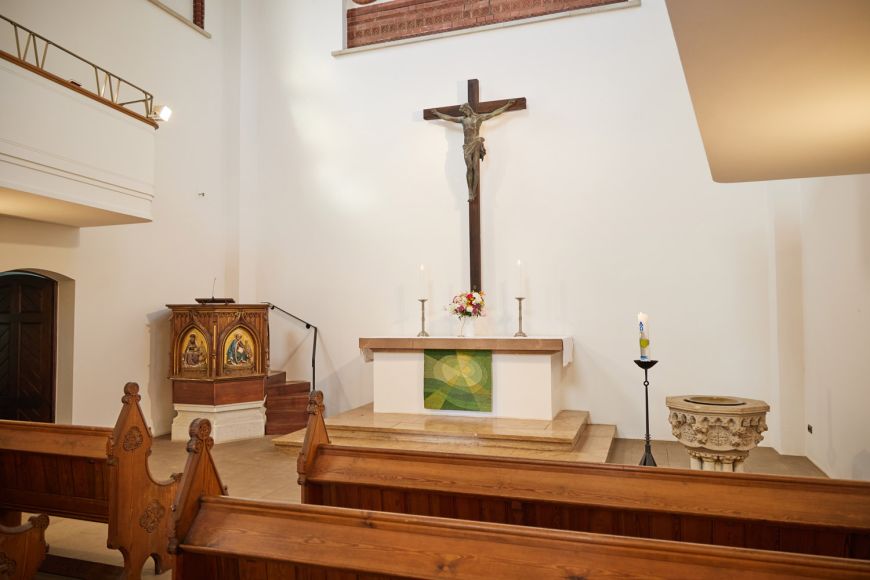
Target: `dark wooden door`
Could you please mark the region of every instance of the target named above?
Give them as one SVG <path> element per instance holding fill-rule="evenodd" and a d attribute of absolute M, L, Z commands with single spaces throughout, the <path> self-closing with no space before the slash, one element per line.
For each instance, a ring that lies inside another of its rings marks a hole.
<path fill-rule="evenodd" d="M 56 282 L 45 277 L 23 273 L 0 274 L 0 419 L 9 419 L 46 422 L 54 422 L 55 382 L 55 306 Z"/>

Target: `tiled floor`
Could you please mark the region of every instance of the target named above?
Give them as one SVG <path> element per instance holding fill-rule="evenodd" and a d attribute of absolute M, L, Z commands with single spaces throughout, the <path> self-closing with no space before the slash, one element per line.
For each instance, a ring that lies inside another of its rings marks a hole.
<path fill-rule="evenodd" d="M 230 495 L 269 500 L 299 502 L 300 498 L 295 458 L 276 451 L 271 442 L 272 437 L 219 444 L 211 449 L 222 480 Z M 151 460 L 151 467 L 154 474 L 168 475 L 173 472 L 182 472 L 188 455 L 185 450 L 186 442 L 173 442 L 166 437 L 155 440 Z"/>
<path fill-rule="evenodd" d="M 751 473 L 763 473 L 777 475 L 788 475 L 812 477 L 828 477 L 806 457 L 781 455 L 771 447 L 760 447 L 753 450 L 745 462 L 745 471 Z M 651 450 L 658 466 L 689 469 L 689 457 L 684 447 L 678 441 L 651 441 Z M 644 453 L 644 441 L 639 439 L 614 439 L 607 462 L 620 464 L 637 465 Z"/>
<path fill-rule="evenodd" d="M 212 451 L 224 484 L 228 486 L 230 495 L 250 498 L 294 502 L 300 501 L 300 497 L 294 457 L 277 449 L 268 438 L 215 445 Z M 121 553 L 106 548 L 106 525 L 54 517 L 47 531 L 47 539 L 52 554 L 101 562 L 116 565 L 122 565 Z M 825 477 L 823 473 L 804 457 L 782 456 L 770 448 L 760 448 L 752 452 L 746 463 L 747 472 Z M 162 438 L 155 441 L 150 464 L 152 473 L 158 480 L 166 479 L 172 471 L 182 471 L 186 459 L 185 444 Z M 688 468 L 688 455 L 679 443 L 668 441 L 653 441 L 652 450 L 659 466 Z M 643 453 L 643 440 L 615 439 L 608 459 L 610 463 L 637 464 Z M 144 578 L 155 578 L 151 564 L 146 567 Z M 37 577 L 46 580 L 59 577 L 41 574 Z M 171 571 L 159 576 L 165 579 L 171 578 Z"/>

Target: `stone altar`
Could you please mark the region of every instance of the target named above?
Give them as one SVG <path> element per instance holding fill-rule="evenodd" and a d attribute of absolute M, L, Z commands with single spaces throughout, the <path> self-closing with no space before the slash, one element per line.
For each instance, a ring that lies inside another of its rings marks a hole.
<path fill-rule="evenodd" d="M 767 430 L 766 415 L 770 406 L 763 401 L 743 398 L 696 395 L 668 396 L 666 402 L 673 434 L 686 448 L 690 456 L 691 468 L 699 470 L 743 472 L 743 463 L 750 452 L 763 438 L 763 432 Z"/>
<path fill-rule="evenodd" d="M 374 413 L 425 414 L 543 420 L 552 421 L 562 410 L 562 369 L 573 362 L 573 339 L 569 337 L 531 337 L 523 338 L 489 337 L 462 338 L 454 337 L 380 337 L 359 339 L 359 346 L 367 363 L 373 361 Z M 424 408 L 423 393 L 424 367 L 424 352 L 428 349 L 484 350 L 492 352 L 493 390 L 493 407 L 490 413 L 454 411 L 435 411 Z"/>

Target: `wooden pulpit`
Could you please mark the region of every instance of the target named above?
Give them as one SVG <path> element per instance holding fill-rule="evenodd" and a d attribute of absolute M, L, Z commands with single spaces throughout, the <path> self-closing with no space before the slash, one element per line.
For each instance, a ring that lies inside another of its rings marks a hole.
<path fill-rule="evenodd" d="M 229 303 L 212 304 L 170 305 L 170 375 L 173 405 L 176 412 L 172 427 L 172 441 L 189 439 L 188 428 L 193 419 L 204 418 L 211 420 L 213 428 L 213 437 L 216 443 L 264 436 L 265 425 L 265 385 L 269 367 L 269 333 L 268 306 L 261 304 L 248 305 Z"/>

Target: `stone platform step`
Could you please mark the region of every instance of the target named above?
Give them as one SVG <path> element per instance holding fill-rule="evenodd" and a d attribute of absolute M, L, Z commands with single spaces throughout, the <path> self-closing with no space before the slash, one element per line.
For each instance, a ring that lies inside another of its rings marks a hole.
<path fill-rule="evenodd" d="M 562 411 L 553 421 L 402 414 L 374 413 L 371 404 L 325 419 L 331 442 L 337 445 L 398 449 L 413 449 L 511 457 L 519 457 L 573 461 L 605 462 L 615 433 L 615 426 L 603 425 L 589 425 L 589 413 L 584 411 Z M 273 445 L 289 453 L 299 453 L 304 436 L 304 429 L 273 439 Z"/>

